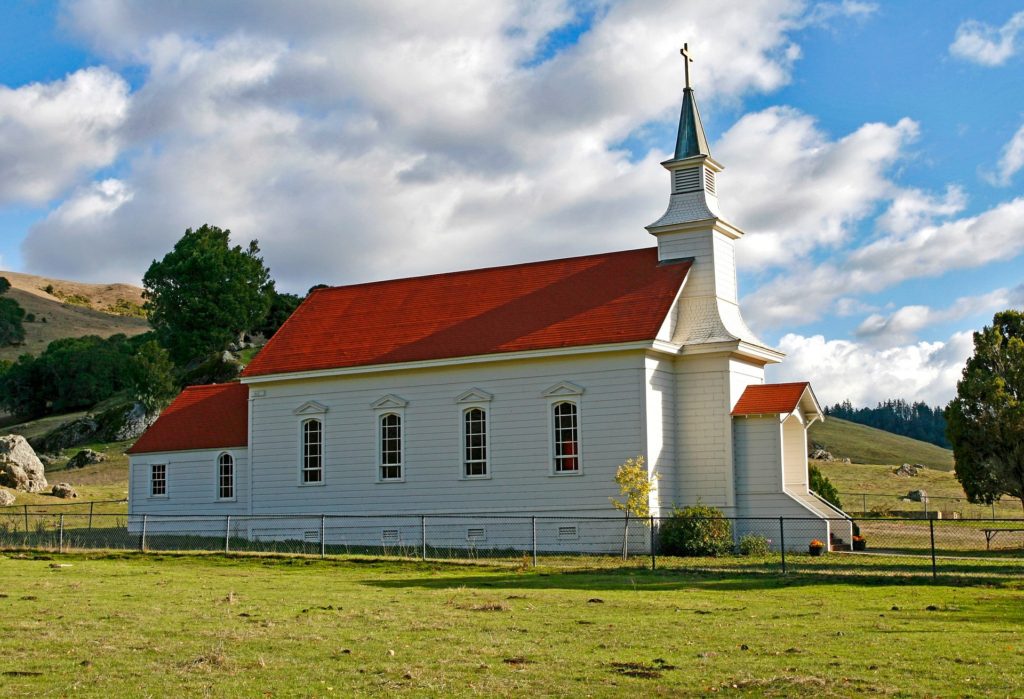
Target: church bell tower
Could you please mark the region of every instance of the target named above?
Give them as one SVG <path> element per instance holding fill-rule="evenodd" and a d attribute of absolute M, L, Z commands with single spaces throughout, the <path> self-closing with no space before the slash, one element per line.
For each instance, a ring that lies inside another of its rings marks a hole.
<path fill-rule="evenodd" d="M 690 64 L 693 60 L 690 50 L 685 43 L 681 53 L 684 59 L 685 79 L 680 118 L 673 157 L 661 164 L 670 174 L 670 195 L 668 208 L 658 220 L 645 228 L 658 239 L 659 261 L 693 259 L 693 265 L 687 277 L 680 302 L 680 312 L 673 340 L 691 351 L 727 349 L 756 357 L 765 363 L 780 361 L 782 354 L 764 345 L 744 323 L 739 308 L 734 244 L 743 236 L 743 231 L 723 218 L 720 212 L 716 178 L 725 168 L 711 156 L 690 81 Z"/>

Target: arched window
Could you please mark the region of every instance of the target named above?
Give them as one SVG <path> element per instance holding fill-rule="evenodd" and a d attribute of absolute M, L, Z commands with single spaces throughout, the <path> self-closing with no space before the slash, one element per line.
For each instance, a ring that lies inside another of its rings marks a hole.
<path fill-rule="evenodd" d="M 488 476 L 487 442 L 487 414 L 483 409 L 474 407 L 464 411 L 463 430 L 464 456 L 464 476 L 469 477 Z"/>
<path fill-rule="evenodd" d="M 316 418 L 303 421 L 301 430 L 302 440 L 301 480 L 302 484 L 314 484 L 323 482 L 323 433 L 322 422 Z"/>
<path fill-rule="evenodd" d="M 218 498 L 222 500 L 230 500 L 234 499 L 234 459 L 229 453 L 222 453 L 218 459 Z"/>
<path fill-rule="evenodd" d="M 380 430 L 379 459 L 381 480 L 400 480 L 402 476 L 403 455 L 402 450 L 402 419 L 398 414 L 388 413 L 380 416 L 379 420 Z"/>
<path fill-rule="evenodd" d="M 554 467 L 555 473 L 572 473 L 579 472 L 580 466 L 579 456 L 578 415 L 576 404 L 571 402 L 558 402 L 553 407 L 553 439 Z"/>

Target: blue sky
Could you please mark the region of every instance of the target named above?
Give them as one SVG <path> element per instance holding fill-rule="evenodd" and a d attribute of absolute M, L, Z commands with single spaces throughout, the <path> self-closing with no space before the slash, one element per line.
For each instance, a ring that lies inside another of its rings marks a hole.
<path fill-rule="evenodd" d="M 791 356 L 772 379 L 812 378 L 822 398 L 868 404 L 888 397 L 948 401 L 975 330 L 997 310 L 1024 302 L 1024 89 L 1024 9 L 1017 3 L 756 0 L 697 4 L 663 0 L 417 4 L 249 1 L 136 4 L 117 0 L 10 1 L 0 11 L 0 268 L 92 281 L 138 281 L 152 259 L 165 253 L 186 227 L 209 223 L 231 228 L 240 243 L 257 237 L 279 286 L 288 290 L 650 245 L 643 226 L 658 217 L 666 202 L 667 176 L 658 165 L 673 145 L 682 69 L 677 47 L 688 40 L 697 55 L 692 74 L 713 153 L 727 168 L 719 182 L 725 216 L 748 231 L 738 248 L 743 311 L 756 332 Z"/>

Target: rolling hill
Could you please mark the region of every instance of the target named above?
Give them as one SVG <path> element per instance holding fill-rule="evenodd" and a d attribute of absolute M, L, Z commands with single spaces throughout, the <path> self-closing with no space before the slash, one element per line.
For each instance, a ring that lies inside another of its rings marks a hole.
<path fill-rule="evenodd" d="M 17 301 L 27 313 L 35 316 L 34 322 L 25 322 L 26 340 L 23 345 L 0 347 L 0 360 L 13 360 L 23 353 L 37 354 L 45 349 L 49 342 L 60 338 L 93 335 L 105 337 L 120 333 L 134 335 L 146 332 L 150 327 L 141 310 L 143 301 L 141 288 L 126 284 L 91 284 L 48 278 L 13 272 L 0 271 L 0 276 L 8 278 L 12 286 L 6 295 Z"/>
<path fill-rule="evenodd" d="M 889 464 L 898 465 L 903 463 L 922 464 L 932 469 L 952 471 L 954 462 L 951 450 L 903 436 L 836 418 L 827 417 L 824 422 L 815 423 L 808 432 L 812 443 L 821 444 L 837 458 L 849 458 L 854 464 Z"/>

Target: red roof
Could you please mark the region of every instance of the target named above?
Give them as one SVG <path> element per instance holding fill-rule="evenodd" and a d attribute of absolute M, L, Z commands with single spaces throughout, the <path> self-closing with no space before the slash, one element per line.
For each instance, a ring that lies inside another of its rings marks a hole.
<path fill-rule="evenodd" d="M 799 404 L 805 390 L 809 388 L 809 382 L 795 382 L 790 383 L 755 385 L 748 386 L 743 393 L 732 411 L 732 415 L 755 415 L 789 413 L 795 410 Z"/>
<path fill-rule="evenodd" d="M 237 383 L 229 383 L 186 387 L 126 453 L 131 454 L 214 448 L 245 447 L 248 442 L 248 386 Z"/>
<path fill-rule="evenodd" d="M 657 247 L 636 250 L 315 290 L 307 298 L 242 373 L 245 377 L 359 366 L 398 363 L 520 351 L 654 340 L 690 267 L 690 260 L 658 264 Z"/>

